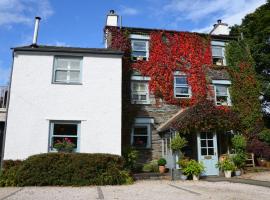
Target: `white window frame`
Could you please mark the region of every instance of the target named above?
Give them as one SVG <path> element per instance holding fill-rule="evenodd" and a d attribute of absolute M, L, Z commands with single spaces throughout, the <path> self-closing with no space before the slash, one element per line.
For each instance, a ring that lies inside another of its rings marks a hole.
<path fill-rule="evenodd" d="M 53 120 L 49 122 L 50 124 L 49 139 L 49 143 L 48 152 L 56 152 L 56 150 L 52 145 L 53 137 L 61 137 L 65 138 L 66 137 L 73 138 L 77 138 L 77 148 L 74 149 L 75 152 L 79 152 L 80 148 L 80 139 L 81 125 L 81 121 L 63 121 Z M 76 124 L 77 126 L 77 135 L 55 135 L 53 134 L 54 130 L 54 124 Z"/>
<path fill-rule="evenodd" d="M 226 66 L 225 50 L 225 42 L 219 41 L 212 41 L 211 44 L 211 49 L 212 57 L 215 58 L 222 59 L 222 65 L 220 66 Z M 212 49 L 213 47 L 217 48 L 221 48 L 222 55 L 220 56 L 214 56 L 213 53 Z"/>
<path fill-rule="evenodd" d="M 184 75 L 187 79 L 187 75 L 183 73 L 175 73 L 174 78 L 174 97 L 177 98 L 191 98 L 192 94 L 191 90 L 191 86 L 188 84 L 178 84 L 176 83 L 176 79 L 182 76 L 183 77 Z M 179 88 L 182 87 L 188 88 L 188 93 L 176 93 L 176 88 Z"/>
<path fill-rule="evenodd" d="M 216 83 L 214 84 L 215 98 L 215 102 L 216 106 L 232 106 L 230 94 L 229 90 L 230 84 L 225 84 L 223 83 L 219 84 L 221 83 Z M 219 86 L 223 86 L 227 87 L 227 94 L 226 98 L 227 96 L 227 102 L 226 100 L 227 104 L 226 105 L 222 105 L 218 104 L 217 97 L 217 87 Z"/>
<path fill-rule="evenodd" d="M 141 52 L 145 52 L 146 54 L 147 55 L 142 57 L 143 59 L 144 57 L 146 61 L 148 60 L 149 56 L 149 41 L 150 37 L 147 35 L 143 35 L 131 34 L 130 36 L 131 42 L 131 46 L 132 50 L 131 54 L 132 60 L 137 61 L 135 60 L 139 60 L 138 57 L 134 57 L 133 55 L 134 47 L 134 42 L 137 41 L 144 41 L 146 44 L 146 51 L 141 50 L 137 50 L 135 51 Z"/>
<path fill-rule="evenodd" d="M 136 123 L 136 121 L 132 128 L 131 141 L 131 145 L 137 148 L 151 148 L 151 124 L 149 123 Z M 147 129 L 147 143 L 146 147 L 137 147 L 133 144 L 134 140 L 134 136 L 146 136 L 144 135 L 134 134 L 134 129 L 137 127 L 146 127 Z"/>
<path fill-rule="evenodd" d="M 131 103 L 134 104 L 150 104 L 150 100 L 149 87 L 149 83 L 148 81 L 132 80 L 131 83 Z M 135 91 L 134 92 L 133 87 L 135 83 L 145 84 L 146 91 Z M 146 95 L 146 100 L 139 100 L 141 99 L 137 100 L 133 99 L 133 95 L 135 94 L 136 95 Z"/>
<path fill-rule="evenodd" d="M 82 84 L 82 65 L 83 57 L 71 56 L 56 56 L 54 57 L 53 72 L 53 77 L 52 82 L 55 84 Z M 70 66 L 67 66 L 67 68 L 58 68 L 56 67 L 58 58 L 59 59 L 68 59 L 72 60 L 72 59 L 81 61 L 80 62 L 80 69 L 70 69 Z M 67 73 L 67 80 L 63 81 L 57 81 L 56 78 L 56 72 L 58 71 L 66 71 Z M 70 72 L 72 71 L 76 71 L 80 73 L 79 80 L 77 81 L 70 81 Z"/>

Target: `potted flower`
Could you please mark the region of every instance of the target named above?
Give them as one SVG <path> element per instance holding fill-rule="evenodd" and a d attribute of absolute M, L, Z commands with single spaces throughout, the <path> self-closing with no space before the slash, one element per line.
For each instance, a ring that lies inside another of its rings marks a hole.
<path fill-rule="evenodd" d="M 194 160 L 190 160 L 187 164 L 186 168 L 184 169 L 183 170 L 184 174 L 188 175 L 189 176 L 193 175 L 193 180 L 199 180 L 200 174 L 204 171 L 204 167 L 203 164 L 198 162 Z"/>
<path fill-rule="evenodd" d="M 235 154 L 232 156 L 232 160 L 235 166 L 235 174 L 236 176 L 240 176 L 241 175 L 241 171 L 245 165 L 246 161 L 246 148 L 247 144 L 246 139 L 244 136 L 239 134 L 240 135 L 234 135 L 232 139 L 232 146 Z"/>
<path fill-rule="evenodd" d="M 159 171 L 161 173 L 165 173 L 165 166 L 167 162 L 166 161 L 164 158 L 160 158 L 158 161 Z"/>
<path fill-rule="evenodd" d="M 71 142 L 72 141 L 68 138 L 64 138 L 62 141 L 58 140 L 56 142 L 53 147 L 59 152 L 63 152 L 68 153 L 74 152 L 73 151 L 75 147 L 75 144 Z"/>
<path fill-rule="evenodd" d="M 184 157 L 178 161 L 178 165 L 180 166 L 182 172 L 180 176 L 180 179 L 183 180 L 187 180 L 187 174 L 185 174 L 184 169 L 186 169 L 187 165 L 188 165 L 189 159 Z"/>
<path fill-rule="evenodd" d="M 234 171 L 236 167 L 235 166 L 233 162 L 230 158 L 227 158 L 222 161 L 218 162 L 219 163 L 215 166 L 217 167 L 221 170 L 224 171 L 226 179 L 227 178 L 231 178 L 232 171 Z"/>

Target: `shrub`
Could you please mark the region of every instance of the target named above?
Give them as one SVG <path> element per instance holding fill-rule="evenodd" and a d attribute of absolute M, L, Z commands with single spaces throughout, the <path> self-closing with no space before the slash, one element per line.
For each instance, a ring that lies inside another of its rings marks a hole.
<path fill-rule="evenodd" d="M 234 135 L 232 139 L 232 144 L 234 149 L 236 153 L 243 152 L 245 151 L 247 144 L 245 137 L 241 135 Z"/>
<path fill-rule="evenodd" d="M 161 157 L 158 161 L 158 166 L 165 166 L 167 162 L 166 159 L 162 158 Z"/>
<path fill-rule="evenodd" d="M 184 157 L 178 161 L 178 163 L 182 170 L 186 168 L 188 165 L 189 159 Z"/>
<path fill-rule="evenodd" d="M 187 139 L 186 141 L 185 137 L 181 137 L 179 133 L 176 133 L 175 137 L 172 139 L 171 144 L 171 149 L 176 152 L 178 151 L 181 152 L 182 148 L 186 146 L 187 144 Z"/>
<path fill-rule="evenodd" d="M 243 151 L 243 153 L 239 153 L 232 156 L 232 160 L 235 166 L 239 169 L 243 168 L 245 165 L 246 159 L 246 155 Z"/>
<path fill-rule="evenodd" d="M 143 165 L 143 170 L 142 168 L 143 172 L 159 172 L 158 163 L 158 161 L 157 160 L 154 160 L 150 161 L 150 162 Z"/>
<path fill-rule="evenodd" d="M 235 169 L 235 165 L 231 159 L 230 158 L 226 158 L 222 161 L 218 162 L 219 163 L 215 166 L 218 168 L 222 170 L 223 171 L 234 171 Z"/>
<path fill-rule="evenodd" d="M 251 140 L 248 144 L 247 150 L 250 152 L 255 153 L 253 154 L 257 157 L 264 158 L 270 160 L 270 145 L 266 144 L 268 143 L 262 141 L 255 138 Z"/>
<path fill-rule="evenodd" d="M 197 176 L 201 174 L 204 170 L 204 166 L 203 164 L 198 162 L 194 160 L 190 160 L 187 164 L 186 168 L 184 170 L 183 168 L 183 173 L 189 176 L 190 175 L 195 175 Z"/>
<path fill-rule="evenodd" d="M 18 160 L 7 160 L 3 162 L 3 168 L 0 174 L 0 185 L 1 187 L 6 186 L 17 186 L 17 174 L 18 170 L 22 163 L 22 161 Z"/>
<path fill-rule="evenodd" d="M 265 142 L 269 145 L 270 145 L 270 129 L 265 129 L 259 133 L 259 139 Z"/>
<path fill-rule="evenodd" d="M 20 165 L 11 168 L 3 171 L 3 174 L 0 179 L 1 185 L 6 186 L 34 186 L 57 185 L 74 186 L 97 185 L 106 185 L 127 184 L 132 182 L 132 179 L 124 169 L 124 161 L 120 156 L 107 154 L 97 154 L 75 153 L 48 153 L 46 154 L 41 154 L 32 156 L 23 161 Z M 7 181 L 3 175 L 13 173 L 8 177 L 14 177 L 15 182 Z M 1 183 L 5 180 L 5 184 Z"/>
<path fill-rule="evenodd" d="M 135 170 L 136 166 L 136 164 L 138 157 L 138 151 L 132 147 L 127 147 L 129 148 L 125 148 L 122 153 L 123 157 L 125 162 L 124 167 L 129 170 Z"/>

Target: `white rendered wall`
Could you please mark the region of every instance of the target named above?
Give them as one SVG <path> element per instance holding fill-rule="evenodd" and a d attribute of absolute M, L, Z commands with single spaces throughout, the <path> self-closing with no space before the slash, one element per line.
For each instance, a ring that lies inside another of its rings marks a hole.
<path fill-rule="evenodd" d="M 211 35 L 229 35 L 230 30 L 228 26 L 226 25 L 218 24 L 217 26 L 213 31 L 212 33 L 211 31 Z"/>
<path fill-rule="evenodd" d="M 121 70 L 122 62 L 120 56 L 107 56 L 89 55 L 83 57 L 82 76 L 82 85 L 72 85 L 52 84 L 53 61 L 54 59 L 53 55 L 23 55 L 19 54 L 14 56 L 14 63 L 8 115 L 6 138 L 4 155 L 4 159 L 24 159 L 31 155 L 48 152 L 49 134 L 49 124 L 50 120 L 77 120 L 81 121 L 81 129 L 79 143 L 79 152 L 121 154 Z"/>

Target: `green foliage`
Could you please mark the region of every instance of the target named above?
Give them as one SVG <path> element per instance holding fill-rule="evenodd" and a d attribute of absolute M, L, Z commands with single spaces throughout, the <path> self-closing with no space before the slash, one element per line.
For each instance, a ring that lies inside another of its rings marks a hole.
<path fill-rule="evenodd" d="M 3 169 L 0 173 L 0 185 L 1 187 L 8 186 L 17 186 L 17 173 L 20 166 L 22 162 L 23 161 L 16 160 L 14 161 L 10 160 L 6 160 L 8 161 L 4 161 L 3 165 Z"/>
<path fill-rule="evenodd" d="M 75 144 L 71 142 L 71 140 L 67 138 L 63 138 L 63 140 L 57 140 L 53 147 L 59 152 L 72 152 L 74 150 L 75 146 Z"/>
<path fill-rule="evenodd" d="M 246 139 L 243 135 L 234 135 L 232 139 L 232 144 L 233 148 L 235 151 L 235 153 L 240 153 L 245 152 L 247 144 Z"/>
<path fill-rule="evenodd" d="M 125 161 L 124 167 L 129 170 L 134 170 L 138 157 L 138 152 L 135 148 L 131 147 L 128 147 L 123 150 L 122 155 Z"/>
<path fill-rule="evenodd" d="M 172 139 L 171 144 L 171 149 L 176 152 L 179 151 L 177 152 L 181 152 L 182 148 L 184 148 L 187 144 L 188 143 L 186 139 L 184 138 L 186 137 L 181 137 L 179 133 L 176 133 L 175 137 Z"/>
<path fill-rule="evenodd" d="M 217 163 L 216 167 L 222 170 L 223 171 L 234 171 L 236 168 L 234 162 L 233 163 L 232 159 L 228 158 L 225 158 L 224 160 Z"/>
<path fill-rule="evenodd" d="M 143 172 L 159 172 L 158 162 L 157 160 L 154 160 L 150 161 L 150 162 L 143 165 L 143 170 L 142 168 Z"/>
<path fill-rule="evenodd" d="M 188 165 L 189 159 L 187 158 L 183 158 L 178 161 L 178 165 L 180 166 L 182 170 L 186 168 Z"/>
<path fill-rule="evenodd" d="M 237 169 L 240 169 L 244 167 L 245 165 L 246 159 L 246 155 L 243 151 L 242 153 L 238 153 L 232 156 L 232 160 Z"/>
<path fill-rule="evenodd" d="M 270 129 L 265 129 L 259 133 L 259 139 L 265 142 L 269 145 L 270 145 Z"/>
<path fill-rule="evenodd" d="M 194 175 L 198 176 L 199 175 L 203 172 L 205 167 L 204 166 L 203 164 L 198 162 L 194 160 L 190 160 L 187 164 L 186 168 L 183 169 L 183 172 L 184 174 L 189 176 L 190 175 Z"/>
<path fill-rule="evenodd" d="M 260 85 L 257 79 L 256 74 L 254 68 L 254 62 L 250 53 L 248 46 L 245 41 L 241 40 L 242 41 L 231 41 L 226 47 L 226 55 L 227 63 L 229 67 L 228 69 L 232 80 L 232 85 L 230 89 L 230 93 L 232 100 L 233 108 L 232 106 L 233 111 L 239 114 L 240 122 L 238 125 L 238 129 L 247 136 L 254 132 L 255 128 L 262 120 L 261 107 L 260 102 L 258 98 L 260 94 Z"/>
<path fill-rule="evenodd" d="M 127 184 L 132 182 L 132 179 L 124 169 L 124 161 L 120 156 L 107 154 L 96 154 L 74 153 L 48 153 L 46 154 L 41 154 L 32 156 L 23 161 L 20 165 L 15 166 L 8 169 L 4 169 L 0 178 L 0 182 L 2 186 L 40 186 L 51 185 L 49 186 L 57 185 L 74 186 L 97 185 L 106 185 Z"/>
<path fill-rule="evenodd" d="M 162 158 L 161 157 L 158 161 L 158 166 L 165 166 L 167 163 L 166 159 Z"/>

